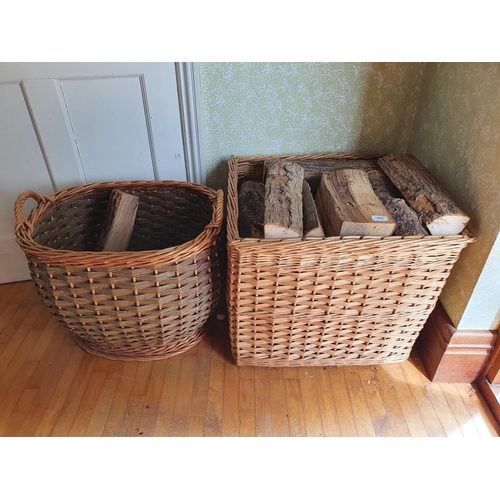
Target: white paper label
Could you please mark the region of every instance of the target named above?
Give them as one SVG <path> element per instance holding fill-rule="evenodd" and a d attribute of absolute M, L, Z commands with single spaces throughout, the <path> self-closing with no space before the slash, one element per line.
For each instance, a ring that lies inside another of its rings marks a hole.
<path fill-rule="evenodd" d="M 384 216 L 372 215 L 372 220 L 375 222 L 386 222 L 388 221 L 388 217 Z"/>

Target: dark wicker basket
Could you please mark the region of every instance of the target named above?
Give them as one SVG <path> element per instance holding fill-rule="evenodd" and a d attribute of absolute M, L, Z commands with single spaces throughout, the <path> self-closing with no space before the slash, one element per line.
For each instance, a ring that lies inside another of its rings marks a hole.
<path fill-rule="evenodd" d="M 222 255 L 223 193 L 197 184 L 168 181 L 136 181 L 131 182 L 95 183 L 68 189 L 45 198 L 29 190 L 20 195 L 15 206 L 17 242 L 25 253 L 37 290 L 56 317 L 75 334 L 80 345 L 90 353 L 113 359 L 132 360 L 162 359 L 183 352 L 198 343 L 205 336 L 207 322 L 218 302 L 221 287 Z M 140 203 L 128 250 L 124 252 L 94 252 L 112 189 L 120 189 L 139 196 Z M 25 219 L 23 213 L 24 202 L 32 196 L 39 204 Z"/>

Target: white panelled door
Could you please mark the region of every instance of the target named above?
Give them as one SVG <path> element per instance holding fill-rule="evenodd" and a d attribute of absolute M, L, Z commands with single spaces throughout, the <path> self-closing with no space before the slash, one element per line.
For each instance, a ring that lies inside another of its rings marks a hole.
<path fill-rule="evenodd" d="M 0 283 L 29 279 L 26 260 L 14 240 L 14 202 L 21 192 L 29 189 L 46 196 L 58 190 L 86 183 L 117 180 L 187 180 L 175 69 L 174 63 L 0 63 Z"/>

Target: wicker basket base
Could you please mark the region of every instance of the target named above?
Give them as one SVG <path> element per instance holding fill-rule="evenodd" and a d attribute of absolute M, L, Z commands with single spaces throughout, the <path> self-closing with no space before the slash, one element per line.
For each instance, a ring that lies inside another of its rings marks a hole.
<path fill-rule="evenodd" d="M 406 361 L 409 357 L 411 351 L 406 352 L 408 353 L 395 355 L 384 359 L 380 359 L 360 356 L 350 358 L 341 354 L 336 357 L 330 357 L 324 358 L 311 356 L 307 358 L 285 359 L 274 358 L 240 357 L 233 350 L 233 355 L 236 365 L 240 367 L 246 366 L 279 368 L 296 367 L 311 367 L 315 366 L 324 368 L 329 367 L 360 366 L 372 366 L 393 363 L 400 363 Z"/>
<path fill-rule="evenodd" d="M 204 325 L 198 331 L 191 335 L 187 343 L 185 339 L 177 342 L 171 342 L 165 345 L 151 346 L 128 346 L 120 347 L 112 345 L 99 344 L 93 343 L 76 336 L 76 340 L 78 345 L 87 352 L 94 355 L 112 360 L 131 361 L 150 361 L 166 359 L 185 352 L 195 346 L 205 337 L 208 332 L 211 322 L 210 320 Z"/>

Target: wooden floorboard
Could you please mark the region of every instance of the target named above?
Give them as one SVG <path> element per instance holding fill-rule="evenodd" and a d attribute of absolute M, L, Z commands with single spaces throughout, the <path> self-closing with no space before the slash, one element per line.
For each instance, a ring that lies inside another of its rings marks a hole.
<path fill-rule="evenodd" d="M 339 420 L 339 416 L 334 399 L 334 392 L 331 385 L 328 370 L 322 367 L 315 368 L 315 381 L 318 399 L 319 409 L 321 415 L 324 435 L 327 437 L 338 437 L 342 436 Z"/>
<path fill-rule="evenodd" d="M 179 398 L 180 390 L 179 386 L 180 382 L 180 375 L 182 364 L 182 356 L 176 356 L 166 360 L 167 366 L 158 410 L 156 420 L 154 436 L 168 436 L 173 421 L 174 413 L 175 401 Z"/>
<path fill-rule="evenodd" d="M 382 398 L 378 389 L 376 381 L 371 367 L 367 366 L 360 366 L 357 369 L 362 388 L 364 393 L 370 416 L 376 436 L 383 437 L 392 437 L 395 435 L 393 431 L 389 415 L 385 408 Z"/>
<path fill-rule="evenodd" d="M 233 364 L 226 364 L 224 372 L 224 393 L 222 413 L 222 428 L 221 432 L 223 437 L 235 437 L 239 436 L 240 430 L 240 411 L 246 411 L 240 405 L 240 386 L 244 385 L 245 381 L 239 377 L 239 370 L 237 366 Z M 242 401 L 244 404 L 246 398 L 242 396 Z"/>
<path fill-rule="evenodd" d="M 428 436 L 433 437 L 442 437 L 446 436 L 442 423 L 437 414 L 434 406 L 425 389 L 425 386 L 420 373 L 412 356 L 407 362 L 401 364 L 401 368 L 414 399 L 427 432 Z"/>
<path fill-rule="evenodd" d="M 271 396 L 271 410 L 272 432 L 273 437 L 286 437 L 290 436 L 290 429 L 288 417 L 287 403 L 285 383 L 283 368 L 269 368 L 269 380 Z"/>
<path fill-rule="evenodd" d="M 50 314 L 30 282 L 0 285 L 0 436 L 95 436 L 118 437 L 126 436 L 235 437 L 369 437 L 420 437 L 433 436 L 461 438 L 498 436 L 498 426 L 476 387 L 470 384 L 439 384 L 430 382 L 419 358 L 414 352 L 406 362 L 368 367 L 238 367 L 231 357 L 227 321 L 213 321 L 208 336 L 187 352 L 164 360 L 144 362 L 113 361 L 92 355 L 80 349 L 71 333 Z"/>
<path fill-rule="evenodd" d="M 346 376 L 345 369 L 341 367 L 329 367 L 327 369 L 329 376 L 332 393 L 333 404 L 337 411 L 340 429 L 342 437 L 355 437 L 359 436 L 356 422 L 356 418 L 346 382 Z"/>
<path fill-rule="evenodd" d="M 255 367 L 255 414 L 256 436 L 263 437 L 272 437 L 273 433 L 272 428 L 271 397 L 271 388 L 269 374 L 270 370 L 266 367 Z M 234 366 L 232 362 L 230 366 Z"/>
<path fill-rule="evenodd" d="M 179 384 L 179 394 L 175 401 L 174 407 L 173 420 L 170 429 L 169 435 L 180 437 L 187 435 L 189 427 L 189 421 L 191 402 L 193 393 L 196 369 L 196 357 L 186 354 L 182 360 Z"/>
<path fill-rule="evenodd" d="M 482 437 L 486 437 L 497 434 L 499 425 L 495 422 L 493 422 L 490 416 L 490 410 L 486 402 L 481 395 L 476 387 L 465 384 L 455 384 L 465 404 L 468 409 L 472 419 Z"/>
<path fill-rule="evenodd" d="M 382 369 L 377 366 L 372 366 L 370 369 L 372 373 L 372 384 L 376 385 L 384 407 L 385 412 L 389 421 L 391 428 L 394 437 L 410 437 L 411 435 L 404 413 L 398 398 L 398 394 L 394 387 L 392 382 L 385 369 Z"/>
<path fill-rule="evenodd" d="M 301 389 L 304 412 L 306 431 L 306 435 L 309 437 L 321 437 L 325 435 L 317 390 L 317 378 L 320 377 L 316 374 L 322 370 L 315 367 L 301 367 L 299 371 Z"/>
<path fill-rule="evenodd" d="M 162 360 L 153 364 L 149 381 L 146 391 L 143 407 L 139 424 L 139 436 L 142 431 L 144 435 L 154 435 L 156 428 L 157 418 L 159 411 L 165 380 L 166 372 L 168 368 L 168 360 Z M 125 362 L 125 367 L 130 363 Z"/>
<path fill-rule="evenodd" d="M 285 386 L 287 405 L 287 415 L 289 426 L 290 437 L 302 437 L 307 435 L 304 406 L 300 384 L 300 378 L 285 378 Z"/>

